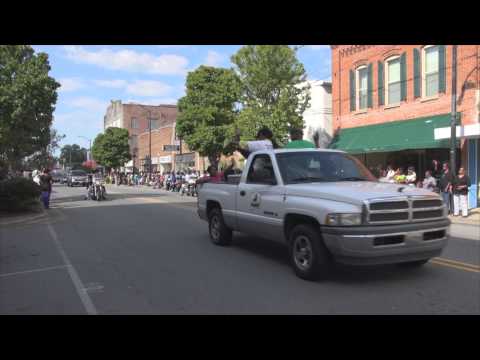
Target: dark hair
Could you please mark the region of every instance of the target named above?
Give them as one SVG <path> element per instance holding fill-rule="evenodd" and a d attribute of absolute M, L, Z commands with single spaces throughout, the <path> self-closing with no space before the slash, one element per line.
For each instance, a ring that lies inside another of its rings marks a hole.
<path fill-rule="evenodd" d="M 261 136 L 262 136 L 270 140 L 272 140 L 273 136 L 273 134 L 271 130 L 267 127 L 262 127 L 257 133 L 257 138 Z"/>
<path fill-rule="evenodd" d="M 297 128 L 294 128 L 290 129 L 290 136 L 293 138 L 302 138 L 303 136 L 303 129 Z"/>

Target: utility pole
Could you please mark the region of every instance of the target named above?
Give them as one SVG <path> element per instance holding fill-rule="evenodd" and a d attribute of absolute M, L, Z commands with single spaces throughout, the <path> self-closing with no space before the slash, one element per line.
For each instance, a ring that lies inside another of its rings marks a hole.
<path fill-rule="evenodd" d="M 457 46 L 453 44 L 452 49 L 452 86 L 451 109 L 451 131 L 450 154 L 450 170 L 453 176 L 457 175 L 456 174 L 456 129 L 457 111 L 456 107 L 457 87 Z M 439 69 L 442 71 L 444 69 Z"/>
<path fill-rule="evenodd" d="M 152 162 L 151 153 L 151 112 L 152 111 L 148 110 L 148 115 L 149 115 L 148 119 L 149 127 L 149 179 L 151 179 Z"/>

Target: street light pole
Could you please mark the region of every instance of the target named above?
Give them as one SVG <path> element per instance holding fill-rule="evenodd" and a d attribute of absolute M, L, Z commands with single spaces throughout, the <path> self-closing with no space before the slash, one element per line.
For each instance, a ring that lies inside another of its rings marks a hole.
<path fill-rule="evenodd" d="M 151 153 L 151 111 L 149 110 L 148 112 L 149 116 L 148 120 L 149 126 L 149 179 L 151 179 L 152 162 Z"/>
<path fill-rule="evenodd" d="M 457 111 L 456 107 L 457 87 L 457 46 L 453 44 L 452 49 L 452 86 L 451 109 L 451 131 L 450 154 L 450 170 L 453 176 L 457 175 L 456 174 L 456 127 Z"/>
<path fill-rule="evenodd" d="M 77 137 L 82 138 L 88 141 L 89 141 L 89 149 L 87 155 L 87 160 L 91 160 L 91 139 L 87 138 L 83 136 L 79 136 Z"/>

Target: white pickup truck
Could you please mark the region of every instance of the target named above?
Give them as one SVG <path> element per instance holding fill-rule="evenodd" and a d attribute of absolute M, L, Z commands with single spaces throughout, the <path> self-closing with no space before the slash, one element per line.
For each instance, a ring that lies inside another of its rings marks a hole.
<path fill-rule="evenodd" d="M 282 242 L 288 246 L 291 264 L 299 277 L 310 280 L 325 277 L 333 262 L 352 265 L 401 264 L 408 266 L 419 266 L 425 264 L 429 259 L 440 255 L 448 240 L 450 223 L 444 203 L 439 195 L 426 190 L 402 185 L 378 182 L 365 166 L 354 157 L 341 151 L 312 149 L 258 151 L 249 155 L 242 175 L 230 178 L 226 183 L 203 183 L 198 192 L 198 215 L 209 223 L 209 231 L 212 242 L 218 245 L 229 245 L 232 240 L 232 230 Z"/>

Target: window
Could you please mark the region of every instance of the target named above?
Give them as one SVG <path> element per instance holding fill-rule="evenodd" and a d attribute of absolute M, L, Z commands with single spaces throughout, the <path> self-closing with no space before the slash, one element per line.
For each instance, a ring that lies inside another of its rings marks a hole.
<path fill-rule="evenodd" d="M 159 121 L 156 119 L 152 119 L 150 120 L 151 122 L 151 128 L 152 130 L 160 128 L 159 127 Z"/>
<path fill-rule="evenodd" d="M 138 122 L 136 118 L 131 118 L 131 128 L 133 129 L 137 129 L 138 127 Z"/>
<path fill-rule="evenodd" d="M 276 182 L 275 176 L 271 159 L 269 155 L 257 155 L 253 160 L 248 173 L 247 178 L 247 183 L 262 184 L 274 185 Z"/>
<path fill-rule="evenodd" d="M 357 100 L 358 98 L 357 108 L 361 110 L 362 109 L 366 109 L 368 104 L 368 71 L 366 66 L 363 66 L 357 69 Z"/>
<path fill-rule="evenodd" d="M 440 71 L 439 66 L 439 46 L 428 46 L 423 49 L 423 57 L 424 61 L 422 61 L 423 67 L 423 84 L 422 88 L 424 97 L 429 97 L 437 95 L 439 92 L 439 75 Z"/>
<path fill-rule="evenodd" d="M 285 184 L 309 183 L 320 182 L 355 181 L 378 181 L 370 172 L 359 160 L 352 156 L 347 154 L 336 152 L 325 152 L 309 151 L 307 152 L 297 152 L 281 153 L 276 155 L 277 160 L 281 175 Z"/>
<path fill-rule="evenodd" d="M 386 82 L 386 104 L 396 104 L 401 102 L 401 68 L 400 57 L 395 57 L 387 61 Z"/>
<path fill-rule="evenodd" d="M 138 144 L 137 135 L 132 135 L 131 138 L 131 147 L 133 148 L 137 148 Z"/>

